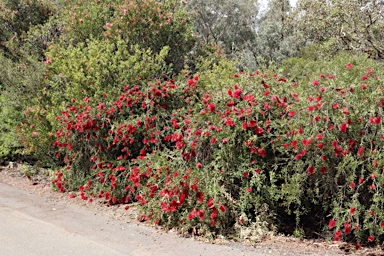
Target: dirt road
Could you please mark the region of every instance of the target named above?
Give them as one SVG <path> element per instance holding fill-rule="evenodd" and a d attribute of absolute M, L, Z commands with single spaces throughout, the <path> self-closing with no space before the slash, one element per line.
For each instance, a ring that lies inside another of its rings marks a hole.
<path fill-rule="evenodd" d="M 296 255 L 342 255 L 341 250 L 334 250 L 330 247 L 318 247 L 303 243 L 299 244 L 291 243 L 286 239 L 270 241 L 255 247 L 240 243 L 228 242 L 224 244 L 216 244 L 204 243 L 191 238 L 184 238 L 172 232 L 167 232 L 139 223 L 132 218 L 122 216 L 119 211 L 107 209 L 103 211 L 98 210 L 77 199 L 69 199 L 61 200 L 57 195 L 58 193 L 48 192 L 48 187 L 33 186 L 29 182 L 30 189 L 25 190 L 5 184 L 0 176 L 0 254 L 5 256 L 12 255 L 102 255 L 173 256 L 192 256 L 196 255 L 207 256 L 219 256 Z"/>

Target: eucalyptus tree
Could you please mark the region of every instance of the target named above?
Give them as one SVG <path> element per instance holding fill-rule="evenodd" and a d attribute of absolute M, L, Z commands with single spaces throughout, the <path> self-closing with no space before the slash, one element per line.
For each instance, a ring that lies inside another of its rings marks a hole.
<path fill-rule="evenodd" d="M 267 65 L 273 63 L 277 65 L 284 59 L 297 55 L 301 47 L 303 47 L 304 43 L 302 36 L 293 29 L 288 22 L 288 16 L 292 13 L 292 8 L 288 0 L 270 0 L 268 4 L 266 12 L 258 19 L 257 33 L 256 40 L 254 43 L 254 47 L 251 48 L 255 56 L 258 56 L 257 61 L 257 65 Z"/>
<path fill-rule="evenodd" d="M 258 1 L 254 0 L 192 0 L 185 4 L 192 17 L 196 35 L 201 44 L 211 44 L 218 45 L 230 57 L 239 60 L 239 63 L 247 62 L 247 59 L 251 53 L 249 47 L 252 46 L 256 36 L 257 16 L 259 12 L 259 6 Z"/>
<path fill-rule="evenodd" d="M 299 0 L 296 9 L 292 14 L 290 18 L 290 22 L 294 27 L 305 35 L 306 40 L 313 43 L 328 44 L 330 49 L 335 53 L 340 50 L 357 51 L 366 53 L 371 57 L 377 59 L 384 59 L 384 1 L 380 0 L 319 0 L 315 1 L 311 0 Z"/>

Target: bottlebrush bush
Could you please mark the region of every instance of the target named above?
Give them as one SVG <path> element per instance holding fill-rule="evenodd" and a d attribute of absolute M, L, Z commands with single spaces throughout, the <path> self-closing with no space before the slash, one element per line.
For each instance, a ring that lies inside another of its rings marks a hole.
<path fill-rule="evenodd" d="M 343 74 L 320 75 L 309 83 L 291 82 L 286 78 L 267 73 L 231 74 L 227 88 L 206 91 L 199 86 L 199 78 L 195 76 L 179 83 L 155 81 L 144 87 L 138 86 L 126 87 L 118 98 L 106 98 L 92 108 L 87 97 L 81 105 L 70 106 L 57 118 L 61 123 L 55 144 L 67 157 L 68 168 L 57 171 L 57 176 L 53 183 L 61 191 L 79 186 L 80 196 L 85 200 L 94 197 L 103 197 L 109 204 L 138 202 L 143 212 L 143 219 L 150 219 L 157 223 L 207 235 L 228 234 L 234 230 L 252 239 L 256 239 L 277 227 L 281 231 L 291 217 L 296 220 L 296 227 L 315 232 L 332 229 L 334 240 L 344 239 L 370 243 L 382 242 L 384 238 L 384 195 L 383 156 L 384 132 L 382 122 L 384 101 L 381 77 L 377 76 L 378 71 L 369 69 L 355 76 L 353 64 L 345 63 Z"/>

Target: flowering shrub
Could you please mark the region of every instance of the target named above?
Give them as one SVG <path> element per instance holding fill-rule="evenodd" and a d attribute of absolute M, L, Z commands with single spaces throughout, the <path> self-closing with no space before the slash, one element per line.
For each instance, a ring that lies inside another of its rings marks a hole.
<path fill-rule="evenodd" d="M 144 214 L 142 218 L 170 227 L 182 227 L 188 231 L 208 235 L 227 233 L 234 228 L 239 231 L 250 230 L 249 236 L 254 237 L 284 225 L 284 218 L 292 216 L 296 219 L 296 226 L 313 231 L 324 229 L 334 230 L 334 240 L 347 239 L 370 243 L 382 240 L 384 223 L 383 208 L 383 164 L 382 147 L 384 139 L 382 115 L 384 101 L 381 80 L 372 69 L 366 69 L 364 73 L 356 76 L 352 83 L 346 83 L 335 74 L 321 75 L 310 83 L 296 83 L 278 75 L 257 72 L 248 74 L 232 74 L 227 87 L 215 90 L 205 91 L 199 87 L 199 77 L 190 77 L 183 83 L 154 81 L 145 87 L 138 86 L 124 87 L 124 93 L 115 99 L 107 97 L 95 107 L 91 107 L 86 97 L 80 105 L 70 106 L 57 118 L 62 124 L 56 135 L 55 145 L 66 155 L 68 167 L 57 172 L 57 177 L 53 182 L 60 191 L 78 186 L 81 198 L 103 197 L 109 204 L 138 202 Z M 349 63 L 345 68 L 346 77 L 354 69 Z M 73 174 L 81 172 L 83 180 L 73 178 Z"/>

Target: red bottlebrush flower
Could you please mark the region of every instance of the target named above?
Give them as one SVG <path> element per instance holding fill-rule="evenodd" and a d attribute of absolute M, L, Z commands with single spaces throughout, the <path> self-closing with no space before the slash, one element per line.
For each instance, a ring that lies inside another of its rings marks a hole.
<path fill-rule="evenodd" d="M 313 111 L 314 110 L 314 106 L 310 105 L 312 106 L 308 106 L 308 111 Z"/>
<path fill-rule="evenodd" d="M 331 229 L 336 225 L 336 221 L 332 219 L 331 220 L 330 218 L 329 223 L 328 225 L 329 229 Z"/>
<path fill-rule="evenodd" d="M 319 76 L 322 80 L 323 78 L 324 80 L 325 76 L 324 74 L 320 74 Z"/>
<path fill-rule="evenodd" d="M 322 167 L 320 170 L 321 173 L 324 174 L 328 171 L 327 170 L 326 167 Z"/>
<path fill-rule="evenodd" d="M 345 223 L 344 226 L 344 232 L 345 234 L 349 234 L 351 232 L 351 228 L 349 223 Z"/>
<path fill-rule="evenodd" d="M 220 209 L 221 212 L 225 212 L 226 210 L 225 206 L 224 205 L 220 205 L 219 209 Z"/>
<path fill-rule="evenodd" d="M 380 124 L 381 122 L 381 117 L 370 117 L 369 119 L 369 123 L 372 124 Z"/>
<path fill-rule="evenodd" d="M 342 236 L 342 232 L 340 231 L 336 231 L 334 235 L 334 241 L 339 241 L 341 236 Z"/>
<path fill-rule="evenodd" d="M 187 219 L 190 220 L 191 220 L 195 217 L 194 214 L 191 213 L 187 215 Z"/>
<path fill-rule="evenodd" d="M 228 138 L 223 138 L 222 143 L 223 141 L 223 145 L 224 144 L 228 143 Z"/>
<path fill-rule="evenodd" d="M 350 188 L 353 189 L 355 188 L 355 183 L 351 182 L 349 185 Z"/>
<path fill-rule="evenodd" d="M 216 110 L 216 106 L 213 104 L 208 104 L 209 111 L 212 113 L 213 112 Z"/>
<path fill-rule="evenodd" d="M 322 157 L 321 155 L 321 160 L 324 161 L 326 161 L 327 157 L 328 156 L 323 155 Z"/>
<path fill-rule="evenodd" d="M 196 192 L 197 192 L 198 187 L 196 186 L 198 185 L 195 184 L 191 185 L 191 189 Z"/>
<path fill-rule="evenodd" d="M 233 97 L 239 99 L 241 95 L 242 91 L 241 89 L 236 89 L 234 93 Z"/>
<path fill-rule="evenodd" d="M 313 176 L 314 174 L 314 167 L 313 166 L 309 166 L 307 170 L 309 176 Z"/>
<path fill-rule="evenodd" d="M 205 209 L 200 209 L 198 213 L 200 220 L 203 221 L 205 217 L 204 210 Z"/>
<path fill-rule="evenodd" d="M 372 178 L 370 179 L 375 179 L 376 178 L 376 174 L 372 173 L 370 177 Z"/>
<path fill-rule="evenodd" d="M 248 193 L 251 193 L 252 192 L 252 188 L 250 187 L 248 187 L 247 190 Z"/>
<path fill-rule="evenodd" d="M 196 164 L 196 168 L 200 169 L 202 166 L 203 165 L 199 162 L 197 163 Z"/>
<path fill-rule="evenodd" d="M 217 141 L 215 137 L 212 137 L 210 143 L 211 145 L 212 143 L 212 145 L 216 143 L 216 141 Z"/>
<path fill-rule="evenodd" d="M 245 177 L 243 178 L 249 178 L 249 173 L 248 172 L 244 172 L 243 176 Z"/>
<path fill-rule="evenodd" d="M 353 64 L 347 64 L 346 66 L 347 70 L 351 70 L 353 66 L 351 65 Z"/>
<path fill-rule="evenodd" d="M 360 146 L 357 153 L 358 153 L 359 156 L 362 157 L 364 156 L 364 151 L 365 147 L 364 146 Z"/>
<path fill-rule="evenodd" d="M 204 200 L 204 193 L 200 191 L 200 192 L 197 193 L 196 196 L 198 200 L 198 203 L 201 204 Z"/>
<path fill-rule="evenodd" d="M 370 235 L 368 238 L 368 242 L 374 242 L 375 238 L 373 235 Z"/>
<path fill-rule="evenodd" d="M 235 122 L 229 117 L 227 119 L 226 117 L 225 124 L 228 126 L 235 126 Z"/>
<path fill-rule="evenodd" d="M 334 104 L 333 105 L 333 109 L 338 109 L 339 107 L 340 106 L 336 103 Z"/>
<path fill-rule="evenodd" d="M 356 251 L 357 250 L 361 249 L 361 246 L 358 242 L 355 246 Z"/>
<path fill-rule="evenodd" d="M 360 184 L 364 182 L 364 180 L 361 176 L 358 181 L 359 183 Z"/>
<path fill-rule="evenodd" d="M 75 198 L 75 195 L 72 193 L 70 193 L 69 196 L 71 198 Z"/>
<path fill-rule="evenodd" d="M 320 134 L 316 136 L 317 141 L 318 140 L 322 140 L 323 138 L 324 137 Z"/>
<path fill-rule="evenodd" d="M 243 122 L 242 124 L 242 128 L 243 130 L 247 130 L 247 122 Z"/>
<path fill-rule="evenodd" d="M 368 77 L 369 76 L 365 75 L 361 77 L 361 81 L 364 81 L 368 79 Z"/>
<path fill-rule="evenodd" d="M 347 124 L 345 123 L 343 123 L 341 124 L 339 130 L 340 128 L 340 132 L 346 132 L 347 128 Z"/>
<path fill-rule="evenodd" d="M 255 172 L 258 174 L 260 174 L 261 170 L 260 169 L 256 169 Z"/>
<path fill-rule="evenodd" d="M 207 207 L 210 208 L 208 209 L 213 208 L 214 204 L 213 206 L 214 199 L 213 198 L 209 198 L 207 202 Z"/>
<path fill-rule="evenodd" d="M 227 92 L 230 97 L 233 97 L 233 93 L 232 90 L 228 90 Z"/>
<path fill-rule="evenodd" d="M 319 81 L 317 80 L 313 80 L 312 83 L 313 86 L 318 86 L 319 85 Z"/>
<path fill-rule="evenodd" d="M 290 111 L 288 114 L 289 117 L 294 117 L 295 116 L 295 112 L 294 111 Z"/>
<path fill-rule="evenodd" d="M 381 221 L 380 226 L 384 231 L 384 222 L 382 222 Z"/>
<path fill-rule="evenodd" d="M 126 210 L 127 210 L 131 207 L 129 206 L 128 205 L 123 208 Z"/>
<path fill-rule="evenodd" d="M 369 187 L 369 189 L 374 190 L 375 189 L 375 185 L 371 184 Z"/>
<path fill-rule="evenodd" d="M 349 211 L 350 214 L 353 215 L 355 213 L 356 209 L 355 207 L 351 207 Z"/>
<path fill-rule="evenodd" d="M 361 84 L 360 87 L 362 90 L 366 90 L 368 88 L 368 84 Z"/>
<path fill-rule="evenodd" d="M 248 126 L 251 127 L 255 127 L 257 125 L 257 121 L 253 120 L 249 121 L 249 122 Z"/>
<path fill-rule="evenodd" d="M 312 141 L 311 137 L 310 139 L 303 139 L 302 142 L 305 147 L 309 147 L 311 145 Z"/>

